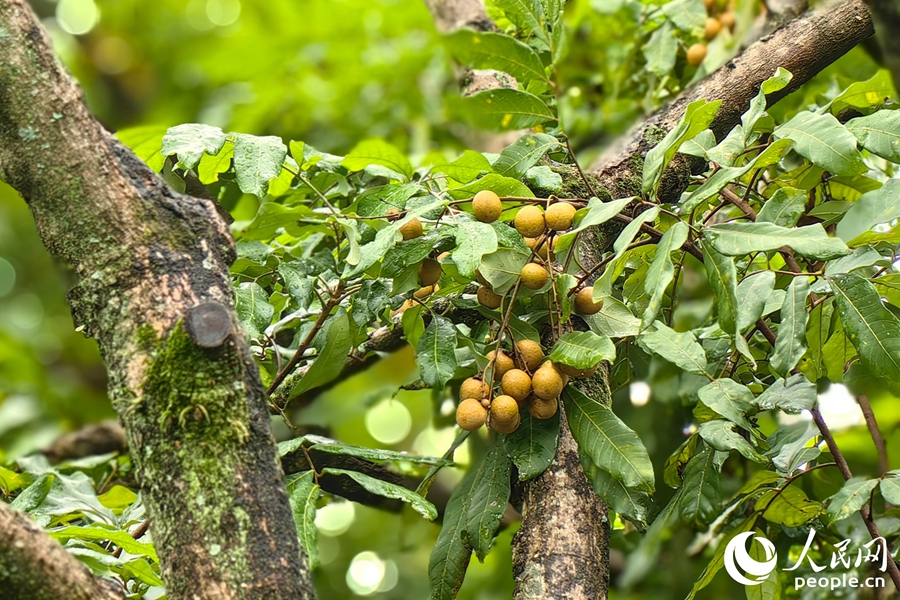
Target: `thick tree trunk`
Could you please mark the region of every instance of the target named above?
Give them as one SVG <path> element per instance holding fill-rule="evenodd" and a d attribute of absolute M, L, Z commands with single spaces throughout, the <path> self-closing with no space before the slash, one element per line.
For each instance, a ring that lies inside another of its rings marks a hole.
<path fill-rule="evenodd" d="M 153 520 L 151 530 L 170 598 L 313 598 L 308 567 L 297 540 L 259 375 L 235 315 L 228 269 L 234 255 L 232 238 L 211 202 L 177 194 L 99 125 L 86 109 L 79 89 L 52 54 L 48 39 L 24 0 L 0 0 L 0 176 L 28 201 L 41 239 L 52 253 L 69 263 L 80 278 L 69 299 L 75 319 L 84 332 L 97 340 L 110 375 L 109 395 L 125 426 L 132 458 L 138 469 L 143 496 Z M 0 570 L 16 558 L 0 550 Z"/>

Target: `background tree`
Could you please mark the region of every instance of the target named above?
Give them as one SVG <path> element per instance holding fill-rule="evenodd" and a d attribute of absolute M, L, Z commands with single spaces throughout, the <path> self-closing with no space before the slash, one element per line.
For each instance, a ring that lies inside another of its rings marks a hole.
<path fill-rule="evenodd" d="M 109 396 L 127 432 L 106 424 L 59 439 L 37 456 L 24 456 L 57 436 L 58 426 L 95 418 L 65 407 L 78 388 L 97 389 L 84 375 L 44 375 L 71 362 L 78 341 L 41 334 L 41 305 L 26 290 L 43 276 L 8 249 L 0 266 L 11 313 L 3 405 L 8 467 L 0 471 L 3 493 L 99 575 L 119 581 L 134 598 L 201 591 L 209 597 L 309 596 L 309 571 L 296 539 L 310 556 L 320 596 L 426 594 L 445 599 L 456 595 L 473 550 L 486 566 L 472 566 L 460 596 L 505 597 L 515 581 L 516 597 L 606 597 L 610 567 L 622 592 L 666 597 L 730 583 L 717 577 L 725 540 L 756 527 L 776 543 L 783 562 L 812 526 L 826 534 L 813 550 L 820 561 L 852 530 L 893 539 L 894 481 L 874 415 L 891 427 L 898 324 L 892 310 L 895 245 L 891 199 L 896 123 L 890 78 L 858 50 L 828 67 L 872 32 L 865 4 L 847 1 L 798 18 L 756 45 L 752 40 L 802 12 L 800 2 L 723 4 L 686 0 L 664 3 L 532 3 L 428 3 L 443 36 L 438 44 L 425 13 L 367 6 L 360 20 L 329 20 L 331 5 L 312 3 L 302 20 L 321 24 L 310 33 L 282 18 L 292 6 L 251 7 L 221 0 L 189 3 L 174 23 L 165 6 L 99 9 L 91 1 L 61 0 L 46 23 L 107 124 L 166 120 L 166 125 L 121 130 L 117 136 L 166 181 L 165 186 L 87 116 L 68 77 L 57 70 L 25 4 L 4 2 L 0 174 L 27 199 L 44 242 L 81 277 L 69 299 L 80 329 L 98 340 L 110 373 Z M 33 552 L 15 561 L 63 565 L 65 574 L 15 580 L 13 590 L 58 598 L 60 586 L 89 598 L 116 592 L 106 579 L 93 579 L 41 534 L 3 506 L 15 539 L 34 539 Z M 849 390 L 857 398 L 861 425 L 834 439 L 826 400 Z M 580 166 L 572 149 L 601 144 L 679 93 L 589 170 Z M 280 481 L 258 372 L 268 394 L 294 522 Z M 667 420 L 640 418 L 648 383 Z M 470 430 L 487 418 L 491 434 L 454 434 L 450 426 L 459 400 L 458 420 Z M 507 367 L 501 348 L 521 370 L 495 387 L 480 384 Z M 403 511 L 404 501 L 429 520 L 441 515 L 441 533 Z M 775 595 L 785 586 L 775 573 L 760 589 Z M 742 41 L 750 47 L 704 80 Z M 353 520 L 356 505 L 378 507 L 370 518 Z M 486 136 L 461 123 L 519 133 Z M 135 45 L 130 32 L 137 21 L 148 38 Z M 800 412 L 813 420 L 794 425 L 782 414 Z M 219 215 L 230 212 L 233 246 Z M 461 482 L 448 461 L 469 466 Z"/>

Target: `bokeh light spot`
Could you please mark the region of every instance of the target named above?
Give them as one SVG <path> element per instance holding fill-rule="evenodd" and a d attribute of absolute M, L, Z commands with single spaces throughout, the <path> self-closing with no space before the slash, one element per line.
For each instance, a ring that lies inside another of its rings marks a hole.
<path fill-rule="evenodd" d="M 629 390 L 630 400 L 633 406 L 640 407 L 644 406 L 649 402 L 651 395 L 651 388 L 645 381 L 634 381 L 629 386 Z"/>
<path fill-rule="evenodd" d="M 406 438 L 410 431 L 412 423 L 412 419 L 409 411 L 401 402 L 390 399 L 386 399 L 379 402 L 368 411 L 365 417 L 365 423 L 369 434 L 379 442 L 385 444 L 396 444 Z"/>
<path fill-rule="evenodd" d="M 353 503 L 346 501 L 336 501 L 317 510 L 315 522 L 318 532 L 323 535 L 333 537 L 338 536 L 346 532 L 351 526 L 355 518 L 355 509 Z"/>
<path fill-rule="evenodd" d="M 60 0 L 56 8 L 56 18 L 61 28 L 68 33 L 75 35 L 81 35 L 89 32 L 98 23 L 100 14 L 98 8 L 93 0 Z"/>
<path fill-rule="evenodd" d="M 224 27 L 232 24 L 237 21 L 241 13 L 241 5 L 240 0 L 207 0 L 206 7 L 206 15 L 210 22 L 218 26 Z"/>
<path fill-rule="evenodd" d="M 364 551 L 354 557 L 347 571 L 346 580 L 348 586 L 356 595 L 365 596 L 371 595 L 378 591 L 385 577 L 386 571 L 386 564 L 376 553 L 369 551 Z"/>
<path fill-rule="evenodd" d="M 8 295 L 15 285 L 16 277 L 16 271 L 10 262 L 0 257 L 0 297 Z"/>

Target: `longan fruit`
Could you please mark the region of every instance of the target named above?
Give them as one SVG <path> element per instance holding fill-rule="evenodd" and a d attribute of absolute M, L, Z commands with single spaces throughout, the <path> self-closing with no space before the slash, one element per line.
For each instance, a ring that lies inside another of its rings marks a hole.
<path fill-rule="evenodd" d="M 394 216 L 400 214 L 400 213 L 399 209 L 394 207 L 387 210 L 385 214 L 389 217 L 389 218 Z"/>
<path fill-rule="evenodd" d="M 490 416 L 491 426 L 496 428 L 496 425 L 508 425 L 519 419 L 519 405 L 515 398 L 507 395 L 501 395 L 494 398 L 490 407 Z"/>
<path fill-rule="evenodd" d="M 539 290 L 545 285 L 548 279 L 548 272 L 544 267 L 536 263 L 527 263 L 522 269 L 520 273 L 520 277 L 523 285 L 529 289 L 534 290 Z"/>
<path fill-rule="evenodd" d="M 418 276 L 420 283 L 424 286 L 430 286 L 436 283 L 441 278 L 442 270 L 440 263 L 436 260 L 431 258 L 425 258 L 418 269 Z"/>
<path fill-rule="evenodd" d="M 436 285 L 428 285 L 420 288 L 414 292 L 413 296 L 418 299 L 423 299 L 438 291 L 440 288 Z"/>
<path fill-rule="evenodd" d="M 564 231 L 570 228 L 576 211 L 576 209 L 572 204 L 565 202 L 558 202 L 551 205 L 547 210 L 544 216 L 547 227 L 555 231 Z"/>
<path fill-rule="evenodd" d="M 687 61 L 691 66 L 696 67 L 702 64 L 707 54 L 707 46 L 702 43 L 697 43 L 690 47 L 687 52 Z"/>
<path fill-rule="evenodd" d="M 437 256 L 435 260 L 439 263 L 440 263 L 446 258 L 450 257 L 451 253 L 446 251 L 441 253 Z"/>
<path fill-rule="evenodd" d="M 496 431 L 503 434 L 510 434 L 516 431 L 521 423 L 521 419 L 518 414 L 517 414 L 515 419 L 508 424 L 499 422 L 495 424 L 493 422 L 490 426 Z"/>
<path fill-rule="evenodd" d="M 476 277 L 476 279 L 481 285 L 487 287 L 488 289 L 492 289 L 491 288 L 490 282 L 486 280 L 482 274 L 476 269 L 475 273 Z"/>
<path fill-rule="evenodd" d="M 535 397 L 531 401 L 528 406 L 529 413 L 536 419 L 544 420 L 549 419 L 555 415 L 558 409 L 558 398 L 553 398 L 547 400 Z"/>
<path fill-rule="evenodd" d="M 534 372 L 538 368 L 543 357 L 543 350 L 540 344 L 527 339 L 523 339 L 516 343 L 516 347 L 518 354 L 519 363 L 520 367 L 530 372 Z"/>
<path fill-rule="evenodd" d="M 500 307 L 502 301 L 502 297 L 496 294 L 486 286 L 478 287 L 478 290 L 476 296 L 479 303 L 489 309 L 496 309 Z"/>
<path fill-rule="evenodd" d="M 504 394 L 513 398 L 517 401 L 523 401 L 531 392 L 531 379 L 525 371 L 515 368 L 509 370 L 502 376 L 501 383 L 501 389 Z"/>
<path fill-rule="evenodd" d="M 557 369 L 564 374 L 579 379 L 584 379 L 594 374 L 598 369 L 600 365 L 598 364 L 590 368 L 584 369 L 579 369 L 563 364 L 556 365 Z"/>
<path fill-rule="evenodd" d="M 417 303 L 412 300 L 408 299 L 397 309 L 390 312 L 391 316 L 393 317 L 403 313 Z"/>
<path fill-rule="evenodd" d="M 493 360 L 493 371 L 494 375 L 493 379 L 496 381 L 501 380 L 504 374 L 515 367 L 513 360 L 504 352 L 502 350 L 497 354 L 496 350 L 491 350 L 486 356 L 489 362 Z M 496 354 L 496 361 L 494 358 Z"/>
<path fill-rule="evenodd" d="M 725 27 L 732 31 L 734 30 L 736 23 L 736 17 L 734 13 L 729 10 L 721 14 L 718 19 L 722 27 Z"/>
<path fill-rule="evenodd" d="M 461 401 L 457 408 L 456 417 L 457 424 L 463 429 L 468 431 L 472 431 L 476 430 L 485 424 L 488 413 L 487 409 L 483 407 L 480 401 L 472 398 Z"/>
<path fill-rule="evenodd" d="M 488 190 L 481 190 L 473 197 L 472 205 L 475 217 L 480 221 L 486 223 L 490 223 L 497 220 L 502 212 L 502 204 L 498 196 L 495 192 Z"/>
<path fill-rule="evenodd" d="M 542 242 L 538 248 L 538 242 L 537 238 L 532 238 L 528 237 L 523 239 L 524 240 L 528 248 L 534 251 L 536 256 L 538 256 L 544 260 L 549 260 L 549 252 L 548 245 L 546 241 Z"/>
<path fill-rule="evenodd" d="M 565 385 L 561 374 L 552 363 L 547 362 L 538 369 L 532 377 L 532 386 L 535 397 L 547 400 L 558 397 Z"/>
<path fill-rule="evenodd" d="M 515 228 L 522 236 L 536 238 L 542 234 L 545 230 L 545 222 L 543 212 L 539 207 L 532 205 L 527 205 L 519 210 L 514 220 Z"/>
<path fill-rule="evenodd" d="M 573 301 L 576 312 L 583 315 L 593 315 L 599 312 L 603 306 L 603 301 L 597 302 L 593 301 L 593 287 L 584 287 L 575 294 Z"/>
<path fill-rule="evenodd" d="M 704 36 L 707 41 L 713 40 L 720 32 L 722 28 L 722 23 L 718 19 L 711 17 L 706 19 L 704 30 Z"/>
<path fill-rule="evenodd" d="M 418 217 L 415 217 L 400 227 L 399 230 L 404 240 L 414 239 L 423 235 L 423 229 L 422 224 Z"/>
<path fill-rule="evenodd" d="M 472 398 L 479 400 L 485 398 L 489 395 L 490 387 L 487 382 L 474 378 L 468 378 L 461 383 L 459 395 L 461 400 Z"/>

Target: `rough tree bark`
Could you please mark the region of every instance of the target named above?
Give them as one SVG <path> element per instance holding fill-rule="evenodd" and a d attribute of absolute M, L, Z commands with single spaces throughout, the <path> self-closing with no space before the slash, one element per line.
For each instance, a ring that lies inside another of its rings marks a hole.
<path fill-rule="evenodd" d="M 68 296 L 76 323 L 98 343 L 110 375 L 109 395 L 127 431 L 128 442 L 152 522 L 151 529 L 170 599 L 313 598 L 308 565 L 298 543 L 258 372 L 236 318 L 228 269 L 234 257 L 233 241 L 211 202 L 174 193 L 162 180 L 100 126 L 84 107 L 81 91 L 52 54 L 49 41 L 25 0 L 0 0 L 0 178 L 16 188 L 30 206 L 39 234 L 50 252 L 72 266 L 80 281 Z M 21 558 L 0 545 L 0 570 L 13 574 L 10 584 L 24 597 L 40 597 L 34 572 L 10 571 Z"/>
<path fill-rule="evenodd" d="M 865 0 L 872 12 L 877 32 L 876 38 L 881 60 L 886 68 L 890 70 L 892 74 L 895 88 L 900 90 L 900 4 L 895 0 Z"/>

